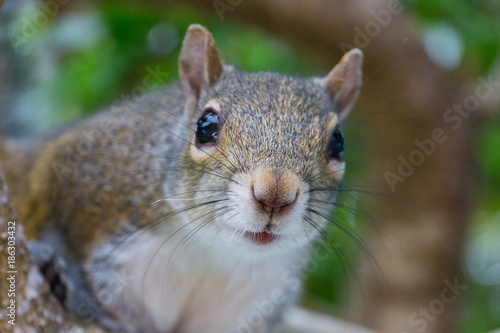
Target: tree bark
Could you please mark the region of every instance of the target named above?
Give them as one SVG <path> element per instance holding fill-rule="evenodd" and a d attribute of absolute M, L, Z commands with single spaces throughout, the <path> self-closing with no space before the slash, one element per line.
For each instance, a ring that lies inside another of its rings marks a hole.
<path fill-rule="evenodd" d="M 107 331 L 91 323 L 87 323 L 65 311 L 52 294 L 37 266 L 33 265 L 23 232 L 22 226 L 17 219 L 17 214 L 13 208 L 3 173 L 0 167 L 0 301 L 0 331 L 5 332 L 72 333 L 76 332 L 103 333 Z"/>

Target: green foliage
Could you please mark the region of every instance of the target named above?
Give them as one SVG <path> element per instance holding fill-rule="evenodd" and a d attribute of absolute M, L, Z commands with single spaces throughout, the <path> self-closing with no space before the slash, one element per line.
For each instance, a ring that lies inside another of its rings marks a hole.
<path fill-rule="evenodd" d="M 500 139 L 500 119 L 496 119 L 486 124 L 483 128 L 477 147 L 478 157 L 481 162 L 480 166 L 482 178 L 481 181 L 484 186 L 488 188 L 489 192 L 486 196 L 484 204 L 485 208 L 493 211 L 499 208 L 500 197 L 500 193 L 498 190 L 500 187 L 500 151 L 499 147 Z"/>
<path fill-rule="evenodd" d="M 423 22 L 427 24 L 443 21 L 451 24 L 460 33 L 465 45 L 465 59 L 468 64 L 479 68 L 480 72 L 485 72 L 490 68 L 499 55 L 500 45 L 500 2 L 493 0 L 480 0 L 476 1 L 468 0 L 420 0 L 418 1 L 409 1 L 403 3 L 410 6 Z"/>

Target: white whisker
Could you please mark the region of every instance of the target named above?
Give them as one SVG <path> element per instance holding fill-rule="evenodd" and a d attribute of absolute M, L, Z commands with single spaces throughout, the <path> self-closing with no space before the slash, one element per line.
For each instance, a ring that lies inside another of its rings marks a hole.
<path fill-rule="evenodd" d="M 160 202 L 173 201 L 184 201 L 200 199 L 208 198 L 220 195 L 218 192 L 217 194 L 215 194 L 204 196 L 197 197 L 191 198 L 172 198 L 170 197 L 157 200 L 150 204 L 153 205 L 154 205 Z"/>

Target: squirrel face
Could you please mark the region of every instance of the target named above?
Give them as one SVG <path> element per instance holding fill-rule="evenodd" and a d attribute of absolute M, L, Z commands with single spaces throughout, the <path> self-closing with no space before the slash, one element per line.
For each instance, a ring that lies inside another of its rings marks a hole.
<path fill-rule="evenodd" d="M 287 249 L 308 244 L 319 235 L 328 221 L 344 172 L 343 148 L 344 140 L 339 127 L 357 97 L 361 81 L 362 52 L 357 49 L 347 53 L 326 78 L 303 79 L 270 73 L 251 74 L 221 64 L 211 34 L 202 26 L 191 26 L 185 39 L 180 59 L 180 78 L 186 102 L 185 107 L 186 117 L 194 129 L 184 156 L 195 166 L 186 170 L 186 182 L 191 190 L 195 189 L 199 198 L 215 191 L 212 198 L 216 207 L 205 226 L 213 229 L 223 242 L 252 249 Z"/>

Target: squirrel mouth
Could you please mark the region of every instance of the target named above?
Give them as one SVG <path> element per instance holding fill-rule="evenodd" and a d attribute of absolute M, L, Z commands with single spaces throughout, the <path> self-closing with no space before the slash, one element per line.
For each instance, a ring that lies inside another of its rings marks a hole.
<path fill-rule="evenodd" d="M 246 237 L 256 243 L 259 244 L 263 245 L 268 244 L 279 238 L 279 236 L 270 232 L 266 231 L 260 232 L 247 232 L 249 231 L 245 232 L 245 237 Z"/>

